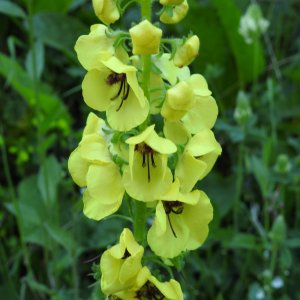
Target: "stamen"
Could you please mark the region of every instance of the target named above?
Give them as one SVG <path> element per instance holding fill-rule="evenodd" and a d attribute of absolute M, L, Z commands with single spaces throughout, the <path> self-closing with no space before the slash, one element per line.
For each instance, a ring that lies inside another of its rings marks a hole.
<path fill-rule="evenodd" d="M 118 91 L 116 95 L 111 98 L 110 99 L 110 100 L 114 100 L 120 96 L 122 90 L 124 85 L 124 81 L 122 80 Z"/>
<path fill-rule="evenodd" d="M 135 149 L 134 150 L 138 152 L 142 155 L 142 168 L 147 167 L 147 177 L 149 183 L 151 180 L 151 169 L 150 171 L 151 166 L 154 167 L 155 168 L 156 166 L 154 158 L 154 156 L 156 152 L 146 144 L 144 143 L 139 144 L 135 145 Z M 150 166 L 150 160 L 151 158 L 151 164 Z"/>
<path fill-rule="evenodd" d="M 165 297 L 160 291 L 152 282 L 148 281 L 136 292 L 136 294 L 135 298 L 142 300 L 146 300 L 144 299 L 151 300 L 161 300 L 165 299 Z"/>
<path fill-rule="evenodd" d="M 155 168 L 156 166 L 154 159 L 154 155 L 155 154 L 151 153 L 151 162 L 153 167 Z"/>
<path fill-rule="evenodd" d="M 170 214 L 167 214 L 169 224 L 173 234 L 176 239 L 177 237 L 177 236 L 174 229 L 173 228 L 170 218 Z"/>
<path fill-rule="evenodd" d="M 148 178 L 148 182 L 150 182 L 150 171 L 149 158 L 149 154 L 147 154 L 147 167 L 148 171 L 147 169 Z"/>
<path fill-rule="evenodd" d="M 173 211 L 174 214 L 180 214 L 183 212 L 184 208 L 184 206 L 182 202 L 178 201 L 163 201 L 163 204 L 165 211 L 167 215 L 168 221 L 173 234 L 176 239 L 177 237 L 176 233 L 171 222 L 170 215 Z"/>
<path fill-rule="evenodd" d="M 124 73 L 120 73 L 120 74 L 113 72 L 107 77 L 106 82 L 108 85 L 112 85 L 117 83 L 121 83 L 120 84 L 118 91 L 115 96 L 111 97 L 110 100 L 115 100 L 119 97 L 121 96 L 121 101 L 116 111 L 119 111 L 123 105 L 123 102 L 128 98 L 130 90 L 130 87 L 126 79 L 126 74 Z"/>

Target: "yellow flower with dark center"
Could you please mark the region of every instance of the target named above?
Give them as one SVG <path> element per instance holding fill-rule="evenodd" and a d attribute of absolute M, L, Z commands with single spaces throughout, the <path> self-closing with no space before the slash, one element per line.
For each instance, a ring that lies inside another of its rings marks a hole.
<path fill-rule="evenodd" d="M 167 282 L 160 282 L 157 278 L 152 275 L 147 267 L 143 267 L 143 269 L 139 273 L 136 279 L 136 282 L 133 288 L 126 290 L 115 295 L 120 299 L 129 300 L 183 300 L 183 294 L 180 285 L 176 280 L 172 279 Z"/>
<path fill-rule="evenodd" d="M 106 111 L 107 121 L 112 128 L 119 131 L 127 131 L 141 124 L 147 118 L 149 111 L 149 104 L 143 92 L 138 83 L 136 75 L 137 69 L 132 66 L 124 64 L 115 57 L 112 57 L 107 60 L 102 62 L 102 67 L 96 68 L 89 71 L 84 78 L 82 86 L 84 100 L 88 106 L 99 111 Z"/>
<path fill-rule="evenodd" d="M 135 240 L 132 233 L 129 229 L 125 228 L 120 236 L 119 243 L 104 252 L 101 258 L 100 263 L 100 267 L 102 275 L 101 280 L 101 287 L 102 291 L 106 294 L 114 294 L 119 292 L 131 288 L 135 284 L 136 278 L 138 274 L 142 268 L 141 261 L 144 251 L 143 247 L 138 244 Z"/>
<path fill-rule="evenodd" d="M 72 152 L 68 161 L 68 169 L 75 183 L 81 187 L 86 187 L 83 196 L 84 209 L 83 210 L 84 214 L 89 218 L 97 220 L 103 219 L 105 217 L 112 214 L 118 210 L 121 204 L 124 193 L 124 188 L 121 179 L 121 175 L 117 166 L 112 160 L 108 148 L 107 144 L 103 136 L 99 133 L 102 125 L 106 123 L 91 112 L 88 117 L 87 124 L 84 130 L 82 139 L 77 148 Z"/>
<path fill-rule="evenodd" d="M 175 171 L 175 175 L 179 178 L 181 185 L 181 190 L 184 192 L 188 192 L 192 190 L 197 181 L 202 179 L 209 173 L 216 161 L 218 156 L 221 154 L 222 150 L 221 146 L 216 140 L 212 131 L 208 129 L 205 129 L 195 135 L 190 139 L 185 148 L 183 153 L 179 159 Z"/>
<path fill-rule="evenodd" d="M 147 202 L 156 200 L 158 196 L 162 194 L 165 189 L 167 189 L 172 182 L 172 174 L 170 170 L 167 166 L 168 155 L 177 151 L 176 146 L 170 141 L 164 138 L 158 136 L 154 129 L 154 125 L 151 125 L 139 135 L 130 138 L 125 141 L 129 146 L 129 166 L 124 168 L 123 177 L 123 183 L 127 193 L 134 199 Z"/>
<path fill-rule="evenodd" d="M 174 187 L 171 191 L 162 196 L 156 207 L 156 214 L 154 222 L 148 232 L 147 238 L 150 248 L 154 251 L 156 255 L 166 258 L 173 258 L 177 256 L 182 252 L 195 249 L 202 245 L 208 234 L 208 225 L 213 217 L 213 209 L 208 198 L 204 192 L 197 190 L 193 190 L 192 192 L 184 193 L 179 192 L 179 181 L 177 180 L 173 183 Z M 188 177 L 188 172 L 185 176 Z"/>
<path fill-rule="evenodd" d="M 103 23 L 107 24 L 111 24 L 118 20 L 120 18 L 120 14 L 116 4 L 115 0 L 92 0 L 94 10 L 96 15 Z"/>

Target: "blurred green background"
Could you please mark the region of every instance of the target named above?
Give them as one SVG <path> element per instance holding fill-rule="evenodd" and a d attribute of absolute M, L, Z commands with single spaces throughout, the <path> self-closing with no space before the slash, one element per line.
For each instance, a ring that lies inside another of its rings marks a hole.
<path fill-rule="evenodd" d="M 300 37 L 299 0 L 189 0 L 190 8 L 188 16 L 178 25 L 163 27 L 168 36 L 185 36 L 191 31 L 199 36 L 201 41 L 200 53 L 191 67 L 193 72 L 204 74 L 218 103 L 220 112 L 214 131 L 223 148 L 223 152 L 212 173 L 198 185 L 209 194 L 214 207 L 214 219 L 210 226 L 210 237 L 200 249 L 176 260 L 172 273 L 181 283 L 187 299 L 234 299 L 261 300 L 265 299 L 300 300 L 300 137 Z M 82 101 L 81 82 L 85 72 L 78 62 L 73 47 L 78 36 L 89 33 L 89 26 L 98 23 L 89 0 L 0 0 L 0 145 L 1 149 L 0 168 L 0 271 L 0 299 L 47 299 L 56 300 L 103 299 L 99 287 L 98 255 L 115 242 L 124 226 L 132 226 L 125 220 L 112 217 L 99 223 L 83 217 L 80 189 L 76 188 L 67 171 L 67 160 L 71 151 L 78 145 L 89 109 Z M 139 19 L 139 10 L 134 4 L 117 26 L 129 28 L 131 22 Z M 160 261 L 146 258 L 146 263 L 162 274 L 166 273 Z"/>

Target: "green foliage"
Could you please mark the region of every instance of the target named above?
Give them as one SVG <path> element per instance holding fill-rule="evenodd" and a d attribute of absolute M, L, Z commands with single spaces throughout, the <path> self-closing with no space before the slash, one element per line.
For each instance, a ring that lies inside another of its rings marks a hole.
<path fill-rule="evenodd" d="M 214 219 L 210 227 L 209 238 L 199 250 L 176 258 L 170 267 L 164 268 L 158 258 L 146 249 L 146 263 L 160 269 L 161 276 L 172 273 L 181 283 L 187 299 L 245 299 L 249 300 L 268 299 L 300 299 L 298 283 L 300 279 L 299 255 L 300 241 L 300 158 L 300 108 L 299 93 L 300 70 L 299 5 L 296 1 L 257 1 L 261 15 L 271 24 L 266 30 L 254 36 L 252 43 L 247 43 L 239 32 L 241 17 L 246 14 L 249 0 L 215 0 L 205 1 L 189 0 L 190 10 L 186 18 L 175 27 L 166 25 L 165 32 L 171 36 L 179 34 L 187 36 L 191 30 L 201 39 L 200 53 L 192 66 L 194 73 L 204 73 L 221 110 L 215 132 L 224 150 L 214 170 L 197 186 L 207 192 L 214 206 Z M 92 275 L 99 279 L 99 256 L 107 247 L 115 242 L 123 227 L 132 225 L 122 215 L 124 211 L 130 211 L 130 201 L 125 200 L 118 214 L 99 223 L 86 219 L 82 214 L 81 191 L 74 186 L 67 171 L 67 158 L 78 142 L 86 117 L 80 86 L 84 72 L 79 66 L 73 47 L 79 35 L 88 33 L 88 25 L 98 22 L 87 1 L 0 0 L 1 27 L 0 44 L 0 145 L 1 151 L 0 170 L 0 270 L 1 274 L 0 293 L 8 299 L 49 299 L 53 300 L 106 299 L 99 291 L 99 283 Z M 117 141 L 127 136 L 114 136 Z"/>

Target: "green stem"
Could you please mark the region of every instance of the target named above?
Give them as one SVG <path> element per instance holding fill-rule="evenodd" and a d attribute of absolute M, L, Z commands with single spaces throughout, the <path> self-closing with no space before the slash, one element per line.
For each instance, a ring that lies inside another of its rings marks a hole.
<path fill-rule="evenodd" d="M 135 238 L 138 242 L 142 242 L 144 239 L 146 223 L 146 204 L 143 202 L 139 201 L 135 201 L 135 205 L 134 224 L 134 234 Z"/>
<path fill-rule="evenodd" d="M 139 201 L 135 201 L 134 227 L 134 235 L 136 240 L 140 242 L 144 240 L 146 225 L 146 204 Z M 151 66 L 151 55 L 142 55 L 143 71 L 142 75 L 143 77 L 143 83 L 142 87 L 145 95 L 149 100 L 149 86 Z M 145 18 L 151 22 L 151 0 L 140 0 L 141 10 L 141 19 Z"/>
<path fill-rule="evenodd" d="M 243 160 L 245 156 L 245 149 L 244 142 L 242 142 L 239 147 L 238 161 L 237 172 L 236 188 L 234 208 L 234 226 L 237 233 L 239 225 L 238 223 L 239 219 L 240 198 L 243 181 Z"/>

